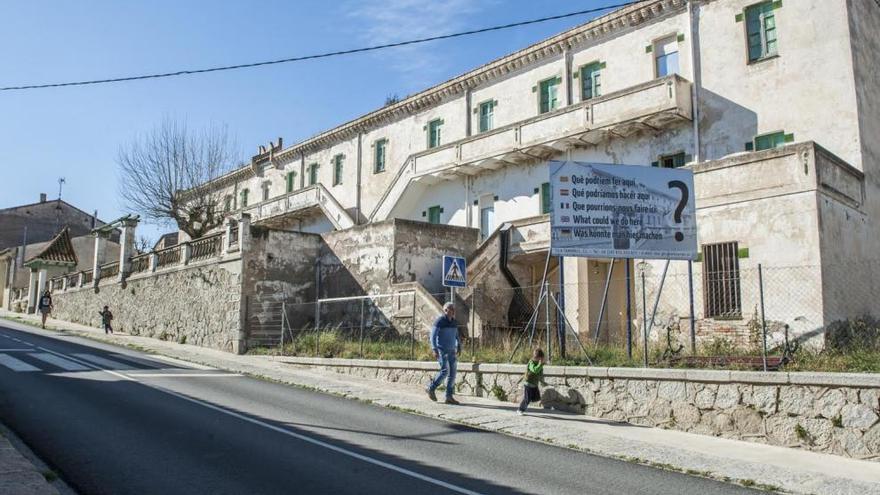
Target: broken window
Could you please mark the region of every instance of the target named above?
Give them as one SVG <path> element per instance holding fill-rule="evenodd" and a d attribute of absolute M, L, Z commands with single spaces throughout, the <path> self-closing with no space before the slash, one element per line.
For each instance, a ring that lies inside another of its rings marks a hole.
<path fill-rule="evenodd" d="M 741 298 L 740 275 L 738 260 L 738 242 L 726 242 L 714 244 L 703 245 L 703 262 L 704 296 L 705 318 L 741 318 Z"/>
<path fill-rule="evenodd" d="M 678 40 L 677 35 L 673 35 L 654 42 L 655 63 L 656 77 L 663 77 L 671 74 L 675 74 L 679 73 L 679 63 Z"/>

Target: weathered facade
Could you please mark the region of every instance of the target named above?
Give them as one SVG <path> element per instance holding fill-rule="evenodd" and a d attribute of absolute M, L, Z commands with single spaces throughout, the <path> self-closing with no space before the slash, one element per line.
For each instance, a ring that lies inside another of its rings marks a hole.
<path fill-rule="evenodd" d="M 517 327 L 532 309 L 546 268 L 574 330 L 619 343 L 630 322 L 637 334 L 656 304 L 655 322 L 694 320 L 698 340 L 720 335 L 746 340 L 759 297 L 757 266 L 769 270 L 767 310 L 772 328 L 810 338 L 831 321 L 871 312 L 880 277 L 880 124 L 878 39 L 880 12 L 872 0 L 647 0 L 601 17 L 286 148 L 280 140 L 261 147 L 250 165 L 203 186 L 222 189 L 229 215 L 247 214 L 253 223 L 261 267 L 243 280 L 242 292 L 253 302 L 396 293 L 398 283 L 436 303 L 441 254 L 460 254 L 469 258 L 471 288 L 458 296 L 474 335 L 486 328 Z M 662 263 L 632 260 L 615 264 L 606 259 L 548 259 L 549 159 L 686 168 L 694 171 L 700 256 L 691 266 L 681 262 L 669 265 L 665 293 L 659 292 Z M 634 297 L 644 288 L 646 302 L 626 315 L 626 295 Z M 320 318 L 320 313 L 307 308 L 294 319 Z M 693 280 L 694 310 L 691 319 L 688 280 Z M 610 296 L 603 305 L 606 279 Z"/>

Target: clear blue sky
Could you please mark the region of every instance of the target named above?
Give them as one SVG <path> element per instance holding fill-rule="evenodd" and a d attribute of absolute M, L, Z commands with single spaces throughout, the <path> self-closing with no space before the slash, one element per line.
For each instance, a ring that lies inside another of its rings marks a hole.
<path fill-rule="evenodd" d="M 82 87 L 0 92 L 0 208 L 36 201 L 40 192 L 56 197 L 58 177 L 66 177 L 63 198 L 86 211 L 98 210 L 100 217 L 107 221 L 126 212 L 118 194 L 116 156 L 119 148 L 167 117 L 184 120 L 192 127 L 225 123 L 238 142 L 242 157 L 250 157 L 259 145 L 281 136 L 287 146 L 381 106 L 388 94 L 409 95 L 589 19 L 583 16 L 499 32 L 370 53 L 219 73 Z M 429 36 L 570 12 L 616 3 L 620 0 L 589 0 L 553 2 L 528 0 L 456 0 L 432 2 L 422 0 L 264 1 L 59 1 L 24 0 L 4 2 L 0 25 L 0 86 L 83 80 L 268 60 Z M 154 240 L 161 229 L 154 226 L 143 229 Z"/>

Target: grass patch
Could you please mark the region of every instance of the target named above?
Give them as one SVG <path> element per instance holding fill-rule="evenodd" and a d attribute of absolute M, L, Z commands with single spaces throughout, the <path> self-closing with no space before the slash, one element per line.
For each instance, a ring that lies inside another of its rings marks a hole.
<path fill-rule="evenodd" d="M 490 390 L 490 392 L 498 401 L 506 402 L 508 398 L 506 391 L 500 386 L 495 383 Z"/>
<path fill-rule="evenodd" d="M 53 471 L 49 470 L 46 470 L 41 473 L 47 482 L 51 483 L 57 480 L 58 479 L 58 475 Z"/>

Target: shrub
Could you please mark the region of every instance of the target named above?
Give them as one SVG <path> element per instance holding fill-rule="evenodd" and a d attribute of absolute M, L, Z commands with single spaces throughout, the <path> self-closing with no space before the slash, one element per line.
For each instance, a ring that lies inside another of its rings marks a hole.
<path fill-rule="evenodd" d="M 856 319 L 835 321 L 826 327 L 825 336 L 826 350 L 842 353 L 860 351 L 880 351 L 880 321 L 870 316 L 864 316 Z"/>

